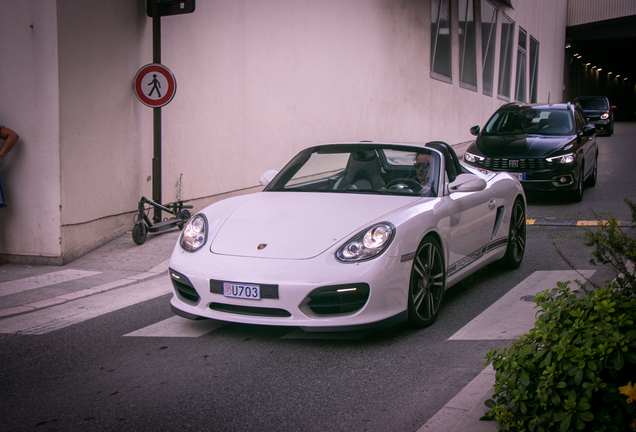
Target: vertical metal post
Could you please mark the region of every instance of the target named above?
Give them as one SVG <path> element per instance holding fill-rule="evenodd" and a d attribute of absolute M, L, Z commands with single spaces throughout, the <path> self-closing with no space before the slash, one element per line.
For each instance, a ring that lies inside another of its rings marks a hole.
<path fill-rule="evenodd" d="M 162 163 L 161 158 L 162 136 L 162 126 L 161 107 L 157 107 L 153 109 L 153 148 L 152 171 L 153 188 L 152 195 L 152 200 L 156 203 L 162 203 Z M 152 28 L 153 40 L 153 63 L 161 64 L 161 18 L 158 3 L 154 3 L 152 12 L 153 20 Z M 161 210 L 154 207 L 154 218 L 156 223 L 161 220 Z"/>

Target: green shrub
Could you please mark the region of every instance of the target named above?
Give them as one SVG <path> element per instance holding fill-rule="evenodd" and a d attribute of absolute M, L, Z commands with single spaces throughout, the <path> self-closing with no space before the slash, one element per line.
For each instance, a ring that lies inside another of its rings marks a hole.
<path fill-rule="evenodd" d="M 557 288 L 538 294 L 535 300 L 539 309 L 534 328 L 513 343 L 509 349 L 491 350 L 485 358 L 488 364 L 492 363 L 496 373 L 493 400 L 486 401 L 486 406 L 490 409 L 482 419 L 496 419 L 501 431 L 551 432 L 556 431 L 626 431 L 635 419 L 636 403 L 627 395 L 634 391 L 631 382 L 636 382 L 636 328 L 634 324 L 636 305 L 636 278 L 629 262 L 636 257 L 636 241 L 624 233 L 617 222 L 612 218 L 606 223 L 600 224 L 596 230 L 586 229 L 586 233 L 581 237 L 586 245 L 593 247 L 591 263 L 612 266 L 618 277 L 606 286 L 582 293 L 570 289 L 569 282 L 559 283 Z M 636 225 L 636 206 L 626 200 L 632 211 L 632 225 Z"/>
<path fill-rule="evenodd" d="M 600 223 L 598 229 L 585 228 L 585 235 L 575 237 L 582 239 L 585 246 L 594 248 L 591 254 L 590 264 L 595 265 L 605 265 L 611 267 L 616 275 L 616 280 L 611 283 L 620 293 L 630 297 L 636 296 L 636 274 L 632 265 L 636 260 L 636 240 L 628 235 L 621 229 L 620 224 L 610 215 L 609 221 L 601 222 L 597 214 L 593 214 Z M 631 228 L 636 227 L 636 205 L 628 200 L 624 201 L 630 208 L 632 215 L 632 221 Z"/>

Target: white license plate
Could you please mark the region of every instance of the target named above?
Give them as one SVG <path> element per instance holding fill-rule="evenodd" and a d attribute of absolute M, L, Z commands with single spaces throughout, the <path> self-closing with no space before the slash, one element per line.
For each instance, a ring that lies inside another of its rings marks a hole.
<path fill-rule="evenodd" d="M 240 284 L 224 282 L 223 285 L 223 295 L 227 297 L 246 299 L 255 300 L 260 300 L 260 286 L 258 285 Z"/>
<path fill-rule="evenodd" d="M 512 176 L 519 181 L 522 181 L 526 179 L 526 174 L 524 173 L 510 173 L 511 177 Z"/>

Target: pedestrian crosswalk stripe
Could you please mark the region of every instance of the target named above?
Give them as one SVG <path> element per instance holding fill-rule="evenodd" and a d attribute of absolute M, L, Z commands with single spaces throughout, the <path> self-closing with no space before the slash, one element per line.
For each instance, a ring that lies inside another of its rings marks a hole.
<path fill-rule="evenodd" d="M 537 311 L 536 305 L 532 300 L 538 293 L 557 287 L 557 282 L 562 282 L 579 280 L 585 282 L 584 278 L 589 279 L 594 274 L 596 270 L 584 270 L 582 271 L 539 271 L 535 272 L 507 293 L 449 338 L 449 340 L 512 340 L 517 339 L 526 333 L 534 326 Z"/>
<path fill-rule="evenodd" d="M 206 320 L 191 320 L 183 318 L 179 316 L 175 316 L 154 324 L 124 335 L 130 337 L 198 337 L 206 334 L 212 331 L 227 325 L 228 323 L 212 319 Z"/>
<path fill-rule="evenodd" d="M 67 282 L 95 275 L 100 274 L 102 272 L 67 269 L 41 275 L 0 283 L 0 297 L 17 293 Z"/>
<path fill-rule="evenodd" d="M 171 283 L 167 277 L 161 277 L 137 284 L 115 289 L 48 308 L 0 320 L 0 333 L 9 334 L 20 334 L 41 335 L 73 325 L 123 308 L 167 294 L 171 292 Z"/>
<path fill-rule="evenodd" d="M 0 333 L 41 335 L 170 293 L 171 284 L 169 279 L 162 277 L 127 286 L 22 315 L 15 316 L 0 320 Z M 536 319 L 536 304 L 531 301 L 537 293 L 556 287 L 557 282 L 593 277 L 594 270 L 579 271 L 539 271 L 532 274 L 452 336 L 449 340 L 504 340 L 517 339 L 528 331 L 533 326 Z M 194 321 L 175 316 L 124 335 L 130 337 L 199 337 L 221 328 L 229 323 L 213 320 L 201 320 Z M 336 332 L 318 333 L 306 332 L 296 327 L 290 327 L 290 331 L 282 339 L 325 339 L 358 340 L 366 336 L 369 332 Z"/>

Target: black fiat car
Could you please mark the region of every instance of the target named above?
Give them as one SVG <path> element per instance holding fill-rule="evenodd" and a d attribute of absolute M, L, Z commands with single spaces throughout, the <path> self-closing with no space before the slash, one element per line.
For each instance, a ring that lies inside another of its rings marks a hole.
<path fill-rule="evenodd" d="M 586 119 L 589 124 L 595 125 L 598 134 L 606 134 L 610 137 L 613 133 L 614 129 L 614 110 L 617 109 L 616 106 L 612 106 L 608 98 L 604 96 L 579 96 L 572 102 L 581 108 Z"/>
<path fill-rule="evenodd" d="M 491 117 L 482 129 L 478 126 L 473 126 L 469 131 L 478 138 L 466 150 L 464 158 L 467 163 L 476 167 L 492 171 L 506 171 L 519 180 L 526 192 L 541 191 L 561 191 L 568 194 L 574 201 L 582 201 L 584 185 L 594 186 L 597 178 L 598 150 L 595 127 L 588 124 L 580 108 L 572 103 L 553 104 L 549 105 L 509 103 L 499 108 Z"/>

